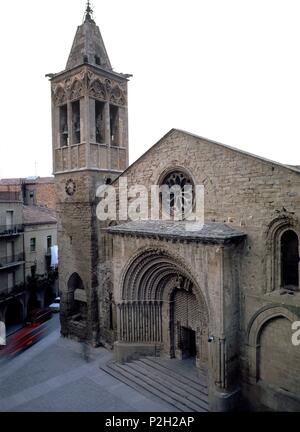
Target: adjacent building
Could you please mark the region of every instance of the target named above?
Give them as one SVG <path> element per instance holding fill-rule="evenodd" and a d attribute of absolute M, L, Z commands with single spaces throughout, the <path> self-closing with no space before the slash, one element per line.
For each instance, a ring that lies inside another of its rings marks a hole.
<path fill-rule="evenodd" d="M 55 210 L 56 206 L 55 190 L 54 179 L 53 177 L 42 177 L 32 176 L 34 177 L 22 178 L 18 178 L 0 179 L 0 185 L 3 189 L 8 188 L 15 188 L 21 191 L 22 200 L 24 205 L 31 206 L 37 206 L 44 207 Z"/>
<path fill-rule="evenodd" d="M 23 321 L 26 317 L 25 308 L 26 303 L 25 276 L 24 232 L 22 195 L 20 189 L 14 186 L 8 187 L 2 187 L 0 184 L 0 320 L 6 322 L 8 327 L 13 327 Z"/>
<path fill-rule="evenodd" d="M 34 177 L 25 179 L 0 179 L 0 320 L 4 321 L 9 332 L 13 331 L 25 322 L 28 314 L 33 308 L 48 306 L 59 293 L 58 283 L 55 279 L 54 269 L 51 265 L 51 248 L 57 245 L 57 224 L 55 208 L 55 195 L 53 178 L 45 178 Z M 47 281 L 51 274 L 51 283 Z"/>
<path fill-rule="evenodd" d="M 32 206 L 23 206 L 24 230 L 24 250 L 26 258 L 25 271 L 26 277 L 30 276 L 39 275 L 43 276 L 51 270 L 51 248 L 57 244 L 57 220 L 55 211 L 44 207 Z"/>

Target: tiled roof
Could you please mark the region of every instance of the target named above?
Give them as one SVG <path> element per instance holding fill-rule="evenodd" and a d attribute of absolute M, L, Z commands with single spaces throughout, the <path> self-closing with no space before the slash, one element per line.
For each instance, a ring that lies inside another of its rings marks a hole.
<path fill-rule="evenodd" d="M 9 179 L 0 179 L 0 185 L 7 185 L 5 186 L 14 185 L 21 185 L 22 183 L 22 179 L 20 178 L 13 178 Z"/>
<path fill-rule="evenodd" d="M 41 184 L 54 183 L 54 177 L 30 177 L 26 178 L 16 178 L 0 179 L 0 185 L 20 185 L 24 183 L 27 184 L 33 184 L 31 183 L 37 184 L 35 183 Z"/>
<path fill-rule="evenodd" d="M 147 221 L 134 221 L 108 228 L 107 231 L 112 234 L 132 235 L 139 236 L 159 238 L 166 238 L 178 240 L 182 240 L 197 241 L 207 243 L 222 243 L 236 240 L 244 238 L 246 234 L 225 224 L 211 222 L 201 226 L 198 222 L 172 221 L 157 221 L 149 220 Z"/>

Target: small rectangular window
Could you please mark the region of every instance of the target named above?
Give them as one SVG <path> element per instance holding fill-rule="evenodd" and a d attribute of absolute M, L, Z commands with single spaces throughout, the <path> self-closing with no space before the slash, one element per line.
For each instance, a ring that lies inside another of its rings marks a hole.
<path fill-rule="evenodd" d="M 68 112 L 67 105 L 64 105 L 60 107 L 60 146 L 63 147 L 68 145 L 68 140 L 69 136 L 68 129 Z"/>
<path fill-rule="evenodd" d="M 73 135 L 72 140 L 73 144 L 79 144 L 81 141 L 81 133 L 80 114 L 80 102 L 79 100 L 72 103 L 72 129 Z"/>
<path fill-rule="evenodd" d="M 50 249 L 52 246 L 52 236 L 48 236 L 47 239 L 47 249 Z"/>
<path fill-rule="evenodd" d="M 9 230 L 13 228 L 13 224 L 14 212 L 12 211 L 6 211 L 6 228 Z"/>
<path fill-rule="evenodd" d="M 15 274 L 13 273 L 8 273 L 7 277 L 8 283 L 8 290 L 9 292 L 14 288 L 15 284 Z"/>
<path fill-rule="evenodd" d="M 14 261 L 14 242 L 7 242 L 7 262 L 11 263 L 12 262 Z"/>
<path fill-rule="evenodd" d="M 29 190 L 28 197 L 27 201 L 28 205 L 35 205 L 35 191 L 31 190 L 30 192 Z"/>
<path fill-rule="evenodd" d="M 31 238 L 30 241 L 30 252 L 36 252 L 36 238 Z"/>
<path fill-rule="evenodd" d="M 104 110 L 105 104 L 99 101 L 95 101 L 95 126 L 96 132 L 95 130 L 96 142 L 99 143 L 104 143 L 105 141 L 105 127 Z"/>

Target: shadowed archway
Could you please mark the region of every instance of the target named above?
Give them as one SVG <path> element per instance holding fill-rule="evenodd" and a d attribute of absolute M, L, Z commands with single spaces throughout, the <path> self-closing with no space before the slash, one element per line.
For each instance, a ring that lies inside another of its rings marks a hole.
<path fill-rule="evenodd" d="M 196 357 L 197 365 L 205 368 L 208 354 L 207 343 L 208 313 L 205 301 L 201 292 L 187 268 L 182 264 L 164 251 L 158 250 L 148 250 L 136 257 L 128 266 L 124 274 L 122 286 L 122 300 L 119 305 L 119 318 L 118 325 L 120 341 L 131 343 L 147 343 L 160 344 L 166 355 L 172 358 L 179 358 Z"/>
<path fill-rule="evenodd" d="M 69 279 L 68 284 L 68 302 L 69 316 L 74 320 L 81 321 L 85 321 L 87 318 L 87 310 L 86 295 L 83 282 L 81 278 L 78 273 L 73 273 Z"/>

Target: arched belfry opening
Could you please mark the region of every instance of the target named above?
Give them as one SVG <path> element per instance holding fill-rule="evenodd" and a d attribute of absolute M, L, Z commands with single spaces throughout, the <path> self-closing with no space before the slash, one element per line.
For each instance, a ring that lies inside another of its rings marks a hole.
<path fill-rule="evenodd" d="M 122 300 L 118 306 L 118 331 L 119 341 L 123 343 L 154 345 L 156 354 L 160 349 L 160 353 L 170 358 L 185 359 L 189 358 L 194 359 L 197 366 L 205 370 L 207 366 L 208 354 L 207 338 L 208 330 L 208 315 L 205 302 L 199 289 L 193 281 L 188 271 L 173 258 L 163 251 L 157 250 L 150 250 L 140 254 L 131 264 L 124 275 L 122 291 Z"/>
<path fill-rule="evenodd" d="M 287 230 L 282 234 L 281 239 L 281 277 L 282 287 L 287 288 L 294 290 L 299 290 L 299 242 L 297 234 L 292 230 Z"/>

